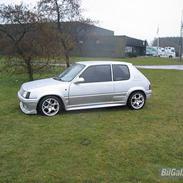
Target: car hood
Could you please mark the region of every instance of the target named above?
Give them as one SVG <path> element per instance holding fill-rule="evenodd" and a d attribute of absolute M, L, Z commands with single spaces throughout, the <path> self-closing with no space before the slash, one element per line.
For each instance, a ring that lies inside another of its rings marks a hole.
<path fill-rule="evenodd" d="M 51 86 L 61 85 L 65 85 L 65 82 L 60 81 L 52 78 L 49 78 L 45 79 L 37 80 L 29 82 L 23 84 L 22 87 L 24 90 L 28 91 L 39 88 Z"/>

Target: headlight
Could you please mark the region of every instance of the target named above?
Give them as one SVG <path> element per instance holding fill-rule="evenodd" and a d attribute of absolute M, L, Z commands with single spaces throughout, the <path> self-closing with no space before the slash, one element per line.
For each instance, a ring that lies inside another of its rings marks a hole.
<path fill-rule="evenodd" d="M 23 92 L 22 96 L 27 99 L 30 97 L 30 92 L 26 91 L 23 91 Z"/>

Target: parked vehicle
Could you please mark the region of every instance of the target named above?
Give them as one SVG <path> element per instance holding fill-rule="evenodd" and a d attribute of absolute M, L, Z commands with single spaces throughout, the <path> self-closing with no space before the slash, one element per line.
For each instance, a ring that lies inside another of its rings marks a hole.
<path fill-rule="evenodd" d="M 149 56 L 154 56 L 163 57 L 174 58 L 176 57 L 175 48 L 173 47 L 164 47 L 166 48 L 160 47 L 155 47 L 147 46 L 146 49 L 146 55 Z"/>
<path fill-rule="evenodd" d="M 171 58 L 175 58 L 176 56 L 175 48 L 173 47 L 165 47 L 165 57 Z"/>
<path fill-rule="evenodd" d="M 20 107 L 23 112 L 27 114 L 34 114 L 39 113 L 48 116 L 53 116 L 65 109 L 66 111 L 73 110 L 87 109 L 105 107 L 119 106 L 128 105 L 132 109 L 138 110 L 144 107 L 146 99 L 150 97 L 151 93 L 151 85 L 148 79 L 139 71 L 132 64 L 123 62 L 103 61 L 93 61 L 88 62 L 78 62 L 67 69 L 57 77 L 45 79 L 24 83 L 21 87 L 18 93 L 18 97 L 20 101 Z"/>
<path fill-rule="evenodd" d="M 165 49 L 162 47 L 157 47 L 157 56 L 161 57 L 165 57 Z"/>
<path fill-rule="evenodd" d="M 148 46 L 146 48 L 146 55 L 149 56 L 158 56 L 157 49 L 156 47 Z"/>

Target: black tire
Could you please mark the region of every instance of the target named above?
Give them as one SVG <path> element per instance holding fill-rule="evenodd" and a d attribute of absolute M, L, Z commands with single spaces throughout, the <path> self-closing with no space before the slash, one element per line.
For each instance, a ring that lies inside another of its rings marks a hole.
<path fill-rule="evenodd" d="M 62 108 L 63 110 L 63 105 L 61 101 L 58 97 L 54 96 L 46 96 L 42 98 L 39 102 L 37 108 L 38 113 L 42 115 L 48 116 L 52 116 L 56 115 L 61 112 Z"/>
<path fill-rule="evenodd" d="M 146 100 L 145 94 L 141 91 L 136 91 L 132 93 L 131 93 L 128 99 L 128 100 L 127 104 L 130 109 L 135 110 L 139 110 L 143 108 L 145 104 Z"/>

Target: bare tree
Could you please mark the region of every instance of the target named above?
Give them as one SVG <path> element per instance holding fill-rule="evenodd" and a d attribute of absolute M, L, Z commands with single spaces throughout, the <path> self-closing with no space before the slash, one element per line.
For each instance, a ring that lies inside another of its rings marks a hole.
<path fill-rule="evenodd" d="M 76 36 L 77 35 L 71 34 L 71 29 L 69 29 L 65 30 L 63 26 L 64 25 L 63 22 L 71 22 L 75 21 L 80 22 L 85 22 L 81 15 L 81 13 L 80 0 L 41 0 L 38 4 L 40 12 L 41 12 L 42 16 L 48 19 L 52 22 L 56 23 L 57 29 L 59 31 L 60 35 L 59 39 L 57 40 L 61 42 L 63 50 L 64 50 L 64 54 L 67 67 L 69 67 L 70 63 L 69 65 L 70 51 L 74 48 L 75 44 Z M 89 22 L 88 18 L 87 21 L 88 22 Z"/>
<path fill-rule="evenodd" d="M 29 80 L 33 80 L 33 75 L 35 66 L 34 62 L 38 60 L 37 57 L 48 57 L 56 53 L 55 51 L 58 47 L 57 42 L 57 33 L 52 31 L 54 30 L 47 24 L 42 21 L 39 13 L 35 10 L 37 9 L 31 10 L 26 6 L 22 4 L 18 5 L 0 5 L 0 22 L 3 24 L 0 24 L 0 31 L 1 35 L 0 44 L 1 50 L 7 55 L 11 55 L 15 57 L 20 62 L 12 63 L 13 64 L 20 65 L 24 67 L 26 72 L 29 76 Z M 39 67 L 37 63 L 36 69 L 40 69 L 44 64 Z"/>

